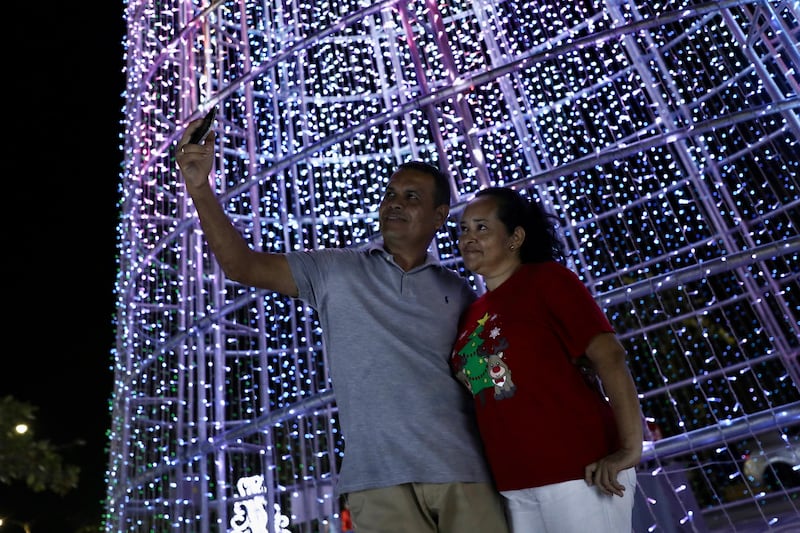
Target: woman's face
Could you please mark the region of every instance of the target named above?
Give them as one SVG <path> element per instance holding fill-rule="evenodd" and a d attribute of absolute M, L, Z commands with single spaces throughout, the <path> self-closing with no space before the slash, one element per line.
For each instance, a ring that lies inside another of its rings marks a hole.
<path fill-rule="evenodd" d="M 458 246 L 466 268 L 475 273 L 488 277 L 507 271 L 509 267 L 518 265 L 520 261 L 518 236 L 509 233 L 497 214 L 496 202 L 494 198 L 486 196 L 476 198 L 466 206 L 461 218 Z"/>

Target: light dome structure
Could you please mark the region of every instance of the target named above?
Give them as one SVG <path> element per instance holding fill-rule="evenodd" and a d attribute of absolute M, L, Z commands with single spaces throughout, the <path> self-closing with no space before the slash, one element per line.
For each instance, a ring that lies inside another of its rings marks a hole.
<path fill-rule="evenodd" d="M 458 211 L 477 189 L 491 185 L 512 185 L 559 216 L 571 264 L 601 304 L 625 345 L 651 435 L 646 444 L 636 518 L 642 529 L 734 524 L 731 508 L 752 506 L 757 519 L 770 526 L 786 518 L 764 507 L 773 501 L 798 514 L 797 492 L 778 470 L 769 486 L 756 486 L 742 473 L 742 456 L 758 452 L 767 438 L 800 439 L 800 5 L 795 1 L 588 0 L 556 1 L 239 1 L 126 1 L 126 80 L 118 257 L 115 378 L 111 407 L 106 528 L 118 532 L 312 532 L 334 527 L 339 507 L 333 492 L 344 447 L 320 327 L 314 311 L 296 300 L 244 287 L 226 279 L 206 245 L 173 153 L 186 124 L 217 105 L 214 182 L 224 207 L 254 249 L 276 251 L 355 246 L 377 236 L 376 210 L 391 169 L 403 161 L 420 158 L 437 164 L 453 178 L 453 217 L 435 239 L 434 252 L 482 291 L 480 280 L 464 270 L 455 245 Z"/>

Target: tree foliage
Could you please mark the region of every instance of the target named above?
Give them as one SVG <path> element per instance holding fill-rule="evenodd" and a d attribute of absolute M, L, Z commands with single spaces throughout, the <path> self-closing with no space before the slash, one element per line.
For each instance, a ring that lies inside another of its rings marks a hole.
<path fill-rule="evenodd" d="M 16 431 L 17 424 L 26 424 L 29 428 L 35 424 L 37 407 L 30 404 L 17 400 L 10 396 L 0 399 L 0 484 L 9 485 L 15 481 L 22 481 L 34 492 L 50 491 L 60 495 L 64 495 L 78 486 L 80 470 L 78 466 L 65 464 L 56 446 L 45 440 L 37 440 L 31 431 L 20 433 Z"/>

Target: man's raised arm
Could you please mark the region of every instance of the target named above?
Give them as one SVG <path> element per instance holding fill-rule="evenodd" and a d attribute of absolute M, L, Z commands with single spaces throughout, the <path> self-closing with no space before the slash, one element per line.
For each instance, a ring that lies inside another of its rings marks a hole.
<path fill-rule="evenodd" d="M 298 291 L 285 256 L 279 253 L 258 252 L 251 249 L 222 208 L 209 181 L 209 177 L 215 157 L 214 149 L 215 133 L 211 132 L 202 144 L 187 143 L 192 133 L 201 123 L 203 119 L 197 119 L 189 124 L 177 145 L 176 158 L 184 179 L 185 186 L 193 201 L 206 240 L 217 261 L 227 277 L 242 284 L 273 291 L 295 298 Z"/>

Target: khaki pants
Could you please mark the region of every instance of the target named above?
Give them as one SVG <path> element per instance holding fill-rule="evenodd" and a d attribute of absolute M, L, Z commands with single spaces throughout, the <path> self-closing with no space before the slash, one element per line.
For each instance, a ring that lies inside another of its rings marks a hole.
<path fill-rule="evenodd" d="M 508 529 L 500 496 L 492 485 L 481 483 L 420 484 L 414 483 L 348 493 L 347 500 L 352 516 L 355 533 L 507 533 Z"/>

